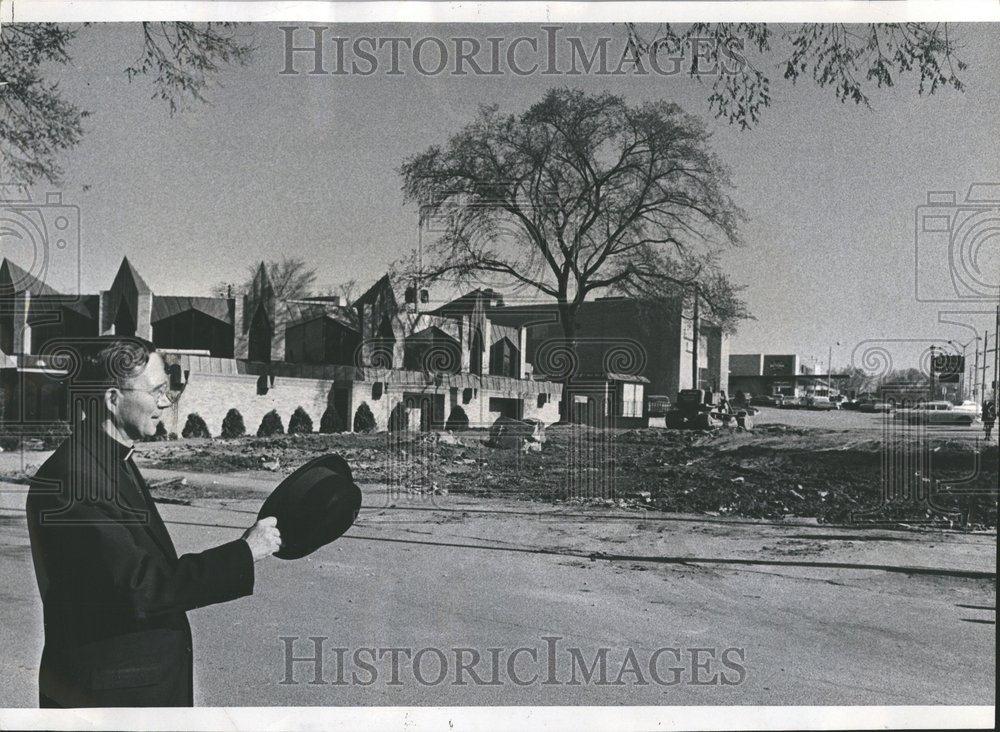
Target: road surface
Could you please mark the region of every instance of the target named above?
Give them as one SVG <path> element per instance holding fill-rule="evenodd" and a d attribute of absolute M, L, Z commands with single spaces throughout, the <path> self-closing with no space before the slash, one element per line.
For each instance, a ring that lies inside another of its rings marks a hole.
<path fill-rule="evenodd" d="M 305 559 L 289 562 L 270 558 L 259 565 L 254 596 L 189 613 L 194 627 L 197 705 L 393 705 L 994 704 L 996 534 L 848 530 L 805 523 L 790 526 L 584 507 L 439 496 L 395 496 L 365 485 L 366 507 L 347 536 Z M 37 664 L 42 640 L 40 612 L 23 515 L 23 486 L 6 485 L 0 500 L 0 557 L 3 706 L 34 705 Z M 194 551 L 235 538 L 254 519 L 260 500 L 160 506 L 179 551 Z M 325 651 L 318 684 L 313 661 L 292 661 L 289 676 L 286 655 L 315 656 L 312 636 Z"/>

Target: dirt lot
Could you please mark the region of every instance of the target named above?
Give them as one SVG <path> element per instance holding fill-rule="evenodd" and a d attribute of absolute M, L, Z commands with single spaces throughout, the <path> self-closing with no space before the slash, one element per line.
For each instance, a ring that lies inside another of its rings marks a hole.
<path fill-rule="evenodd" d="M 305 435 L 142 444 L 142 465 L 204 473 L 262 473 L 279 478 L 313 456 L 337 451 L 349 461 L 359 482 L 383 483 L 402 493 L 472 494 L 540 501 L 614 502 L 624 506 L 672 511 L 778 519 L 788 516 L 811 517 L 827 523 L 931 524 L 959 528 L 994 528 L 997 514 L 997 445 L 985 447 L 963 435 L 861 432 L 761 424 L 754 432 L 681 432 L 656 428 L 610 431 L 559 425 L 548 428 L 542 451 L 529 453 L 488 447 L 486 432 L 476 431 L 455 436 L 437 434 Z M 160 495 L 182 499 L 191 495 L 240 495 L 229 480 L 226 486 L 164 485 Z"/>

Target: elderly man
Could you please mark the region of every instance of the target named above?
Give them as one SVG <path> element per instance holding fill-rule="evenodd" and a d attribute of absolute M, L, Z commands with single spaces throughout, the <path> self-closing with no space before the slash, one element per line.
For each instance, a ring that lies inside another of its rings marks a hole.
<path fill-rule="evenodd" d="M 43 603 L 45 642 L 40 664 L 39 689 L 41 707 L 124 706 L 193 706 L 193 655 L 188 610 L 253 594 L 255 562 L 274 553 L 281 545 L 274 518 L 263 518 L 236 540 L 208 550 L 179 557 L 132 456 L 135 441 L 155 434 L 161 411 L 170 404 L 170 385 L 163 361 L 150 342 L 135 338 L 110 337 L 97 340 L 89 355 L 84 355 L 71 392 L 75 422 L 74 432 L 43 465 L 34 478 L 27 499 L 27 517 L 36 574 Z"/>

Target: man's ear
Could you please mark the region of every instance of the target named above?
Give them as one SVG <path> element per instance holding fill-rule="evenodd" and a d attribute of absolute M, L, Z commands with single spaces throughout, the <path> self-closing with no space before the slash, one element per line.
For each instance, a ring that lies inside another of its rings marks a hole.
<path fill-rule="evenodd" d="M 106 410 L 111 414 L 117 414 L 117 407 L 122 395 L 118 389 L 113 387 L 106 390 L 104 396 L 104 402 Z"/>

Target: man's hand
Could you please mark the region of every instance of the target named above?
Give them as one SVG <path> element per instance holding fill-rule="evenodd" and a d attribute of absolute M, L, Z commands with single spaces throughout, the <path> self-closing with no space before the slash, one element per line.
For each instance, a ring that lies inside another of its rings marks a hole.
<path fill-rule="evenodd" d="M 242 538 L 246 541 L 252 551 L 254 562 L 271 555 L 279 549 L 281 545 L 280 533 L 276 526 L 277 521 L 276 517 L 265 517 L 256 523 L 245 532 Z"/>

